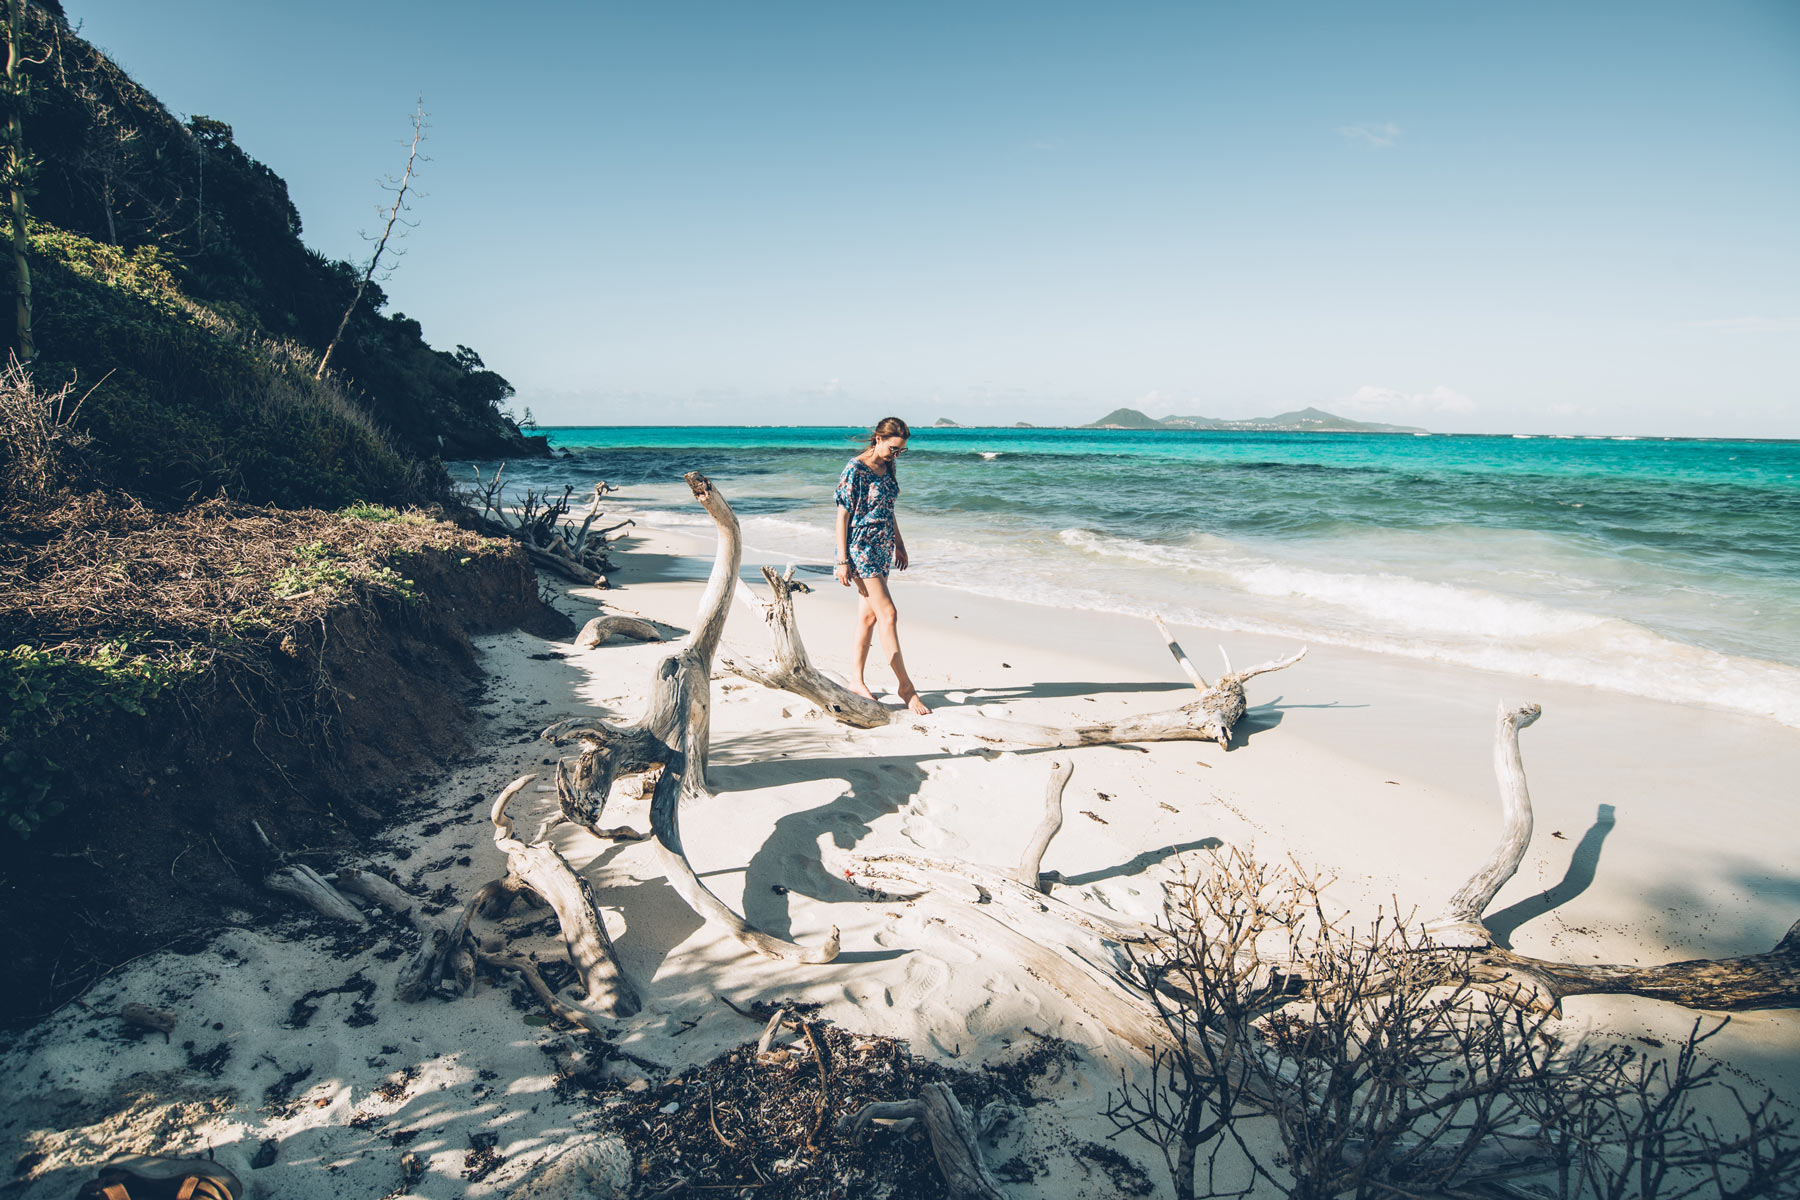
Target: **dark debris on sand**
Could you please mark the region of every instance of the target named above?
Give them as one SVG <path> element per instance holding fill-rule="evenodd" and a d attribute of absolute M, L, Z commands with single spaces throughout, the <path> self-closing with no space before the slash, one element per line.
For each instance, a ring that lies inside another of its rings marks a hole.
<path fill-rule="evenodd" d="M 945 1188 L 922 1129 L 900 1132 L 877 1126 L 858 1145 L 837 1130 L 839 1120 L 871 1102 L 915 1099 L 926 1082 L 946 1083 L 979 1126 L 995 1132 L 1020 1110 L 1039 1102 L 1032 1085 L 1056 1080 L 1075 1054 L 1063 1040 L 1040 1036 L 1016 1058 L 977 1071 L 950 1067 L 914 1056 L 902 1040 L 847 1032 L 825 1021 L 807 1018 L 803 1030 L 784 1029 L 772 1053 L 759 1061 L 753 1041 L 638 1091 L 622 1090 L 619 1076 L 558 1066 L 560 1089 L 583 1092 L 602 1107 L 606 1125 L 626 1140 L 636 1158 L 638 1196 L 731 1195 L 743 1187 L 760 1200 L 940 1200 Z M 610 1055 L 604 1042 L 589 1038 L 597 1063 Z"/>

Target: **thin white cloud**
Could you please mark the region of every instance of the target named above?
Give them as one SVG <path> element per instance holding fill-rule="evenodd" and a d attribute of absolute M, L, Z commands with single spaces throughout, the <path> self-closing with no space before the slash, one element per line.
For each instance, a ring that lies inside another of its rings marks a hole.
<path fill-rule="evenodd" d="M 1431 413 L 1468 414 L 1478 407 L 1474 399 L 1441 385 L 1426 393 L 1406 393 L 1395 389 L 1364 385 L 1349 395 L 1338 399 L 1335 405 L 1347 414 L 1404 416 Z"/>
<path fill-rule="evenodd" d="M 1683 322 L 1685 328 L 1706 328 L 1755 333 L 1800 331 L 1800 317 L 1777 318 L 1758 316 L 1739 317 Z"/>
<path fill-rule="evenodd" d="M 1363 145 L 1373 149 L 1384 149 L 1393 147 L 1401 137 L 1402 131 L 1399 126 L 1391 122 L 1369 123 L 1340 127 L 1337 131 L 1351 143 Z"/>
<path fill-rule="evenodd" d="M 824 384 L 822 390 L 827 395 L 834 395 L 838 393 L 840 389 L 840 380 L 834 376 Z"/>

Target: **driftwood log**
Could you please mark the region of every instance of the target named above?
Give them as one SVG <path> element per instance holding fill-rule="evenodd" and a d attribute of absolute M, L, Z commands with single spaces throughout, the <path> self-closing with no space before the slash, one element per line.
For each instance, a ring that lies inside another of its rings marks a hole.
<path fill-rule="evenodd" d="M 583 627 L 575 639 L 575 644 L 578 648 L 587 649 L 595 648 L 615 636 L 622 636 L 645 642 L 660 642 L 665 639 L 654 624 L 638 618 L 620 615 L 606 615 L 590 619 Z"/>
<path fill-rule="evenodd" d="M 1499 945 L 1481 918 L 1501 888 L 1517 873 L 1533 832 L 1533 813 L 1519 745 L 1519 732 L 1540 718 L 1541 708 L 1533 704 L 1498 711 L 1494 751 L 1502 811 L 1501 837 L 1491 855 L 1452 897 L 1442 912 L 1424 927 L 1436 947 L 1465 953 L 1477 981 L 1530 1007 L 1557 1010 L 1564 997 L 1588 994 L 1632 994 L 1700 1010 L 1723 1011 L 1800 1007 L 1800 921 L 1791 926 L 1772 951 L 1727 959 L 1699 959 L 1654 966 L 1563 963 L 1522 955 Z"/>
<path fill-rule="evenodd" d="M 721 667 L 775 690 L 787 690 L 808 700 L 839 722 L 857 728 L 874 728 L 887 724 L 894 715 L 880 702 L 856 692 L 824 675 L 811 661 L 799 632 L 792 596 L 807 589 L 793 580 L 795 568 L 791 565 L 783 575 L 766 565 L 761 571 L 771 590 L 771 600 L 764 602 L 740 579 L 736 589 L 739 599 L 762 615 L 775 648 L 772 659 L 758 660 L 721 657 Z"/>
<path fill-rule="evenodd" d="M 328 879 L 337 890 L 359 896 L 374 905 L 396 916 L 409 914 L 423 902 L 406 892 L 386 876 L 373 868 L 341 867 Z"/>
<path fill-rule="evenodd" d="M 940 1083 L 926 1083 L 917 1099 L 871 1103 L 839 1119 L 839 1133 L 859 1142 L 874 1121 L 916 1120 L 924 1126 L 938 1167 L 951 1200 L 1005 1200 L 1005 1194 L 986 1165 L 978 1140 L 974 1123 L 948 1086 Z"/>
<path fill-rule="evenodd" d="M 823 863 L 833 874 L 891 899 L 914 900 L 928 893 L 965 900 L 945 930 L 991 952 L 996 949 L 1036 979 L 1049 986 L 1126 1044 L 1141 1048 L 1168 1044 L 1169 1035 L 1142 992 L 1123 984 L 1129 966 L 1125 946 L 1150 942 L 1158 932 L 1151 927 L 1090 912 L 1051 894 L 1050 880 L 1038 871 L 1042 856 L 1061 824 L 1062 795 L 1073 769 L 1065 762 L 1053 762 L 1047 790 L 1045 818 L 1032 836 L 1018 868 L 991 867 L 902 849 L 870 848 L 844 852 L 822 847 Z"/>
<path fill-rule="evenodd" d="M 1203 688 L 1199 697 L 1179 708 L 1121 718 L 1117 721 L 1073 726 L 1055 726 L 989 718 L 977 714 L 945 711 L 939 726 L 993 742 L 1032 747 L 1061 748 L 1153 741 L 1184 740 L 1212 741 L 1229 750 L 1233 730 L 1248 709 L 1244 685 L 1250 678 L 1291 667 L 1307 654 L 1304 648 L 1285 658 L 1269 661 L 1236 672 L 1229 670 L 1218 681 Z"/>
<path fill-rule="evenodd" d="M 1229 668 L 1215 684 L 1207 684 L 1156 617 L 1173 656 L 1202 695 L 1178 709 L 1124 718 L 1118 721 L 1063 727 L 1004 720 L 939 708 L 931 717 L 934 730 L 963 734 L 993 743 L 1030 747 L 1061 748 L 1161 740 L 1208 740 L 1228 749 L 1233 729 L 1247 709 L 1244 685 L 1249 679 L 1294 665 L 1306 655 L 1304 648 L 1289 656 L 1234 672 Z M 895 711 L 828 678 L 811 662 L 798 627 L 792 596 L 804 587 L 795 583 L 793 566 L 782 575 L 765 566 L 762 572 L 772 594 L 765 602 L 740 582 L 740 598 L 760 612 L 769 628 L 774 654 L 767 660 L 737 656 L 721 658 L 721 667 L 765 686 L 799 695 L 839 722 L 857 728 L 873 728 L 898 719 Z"/>
<path fill-rule="evenodd" d="M 519 837 L 509 809 L 516 796 L 537 777 L 526 775 L 512 781 L 495 800 L 491 810 L 495 846 L 505 857 L 509 873 L 484 885 L 469 899 L 454 923 L 439 923 L 415 916 L 421 939 L 420 948 L 396 977 L 395 996 L 404 1002 L 417 1002 L 437 992 L 447 978 L 459 995 L 472 990 L 475 962 L 518 973 L 555 1016 L 593 1032 L 604 1032 L 597 1012 L 623 1018 L 639 1012 L 642 1002 L 622 969 L 591 889 L 549 840 L 549 833 L 564 820 L 559 814 L 544 823 L 530 843 Z M 480 944 L 470 931 L 476 913 L 499 918 L 519 896 L 548 906 L 556 916 L 567 955 L 583 984 L 585 1007 L 573 1005 L 555 994 L 528 956 Z"/>
<path fill-rule="evenodd" d="M 367 926 L 368 920 L 364 914 L 313 869 L 302 864 L 290 864 L 274 871 L 263 880 L 266 888 L 299 900 L 328 918 L 359 926 Z"/>

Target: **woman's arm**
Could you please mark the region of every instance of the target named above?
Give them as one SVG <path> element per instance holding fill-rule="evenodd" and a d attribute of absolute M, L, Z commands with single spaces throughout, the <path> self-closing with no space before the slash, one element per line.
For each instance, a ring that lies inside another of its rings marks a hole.
<path fill-rule="evenodd" d="M 851 585 L 853 574 L 848 555 L 848 538 L 850 523 L 850 512 L 840 505 L 836 511 L 835 541 L 837 549 L 834 576 L 840 584 L 847 587 Z"/>
<path fill-rule="evenodd" d="M 909 557 L 896 515 L 892 521 L 892 525 L 895 541 L 895 564 L 898 570 L 906 570 L 909 566 Z"/>

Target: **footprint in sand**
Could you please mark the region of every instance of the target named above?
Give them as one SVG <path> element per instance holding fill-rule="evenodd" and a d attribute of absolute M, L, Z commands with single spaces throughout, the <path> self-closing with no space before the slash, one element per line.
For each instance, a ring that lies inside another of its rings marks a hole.
<path fill-rule="evenodd" d="M 928 1001 L 935 1001 L 944 990 L 949 980 L 949 967 L 944 960 L 916 951 L 908 957 L 903 979 L 897 984 L 884 989 L 884 997 L 889 1006 L 916 1012 L 924 1010 Z"/>
<path fill-rule="evenodd" d="M 992 976 L 982 985 L 983 997 L 966 1015 L 964 1024 L 969 1034 L 978 1039 L 985 1039 L 1013 1034 L 1024 1024 L 1035 1019 L 1043 1007 L 1035 995 L 1023 991 L 1004 977 Z"/>
<path fill-rule="evenodd" d="M 901 825 L 903 835 L 923 849 L 948 853 L 954 853 L 967 849 L 966 841 L 943 826 L 937 815 L 939 802 L 920 795 L 906 806 Z"/>

